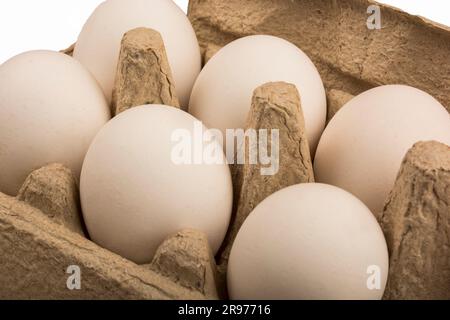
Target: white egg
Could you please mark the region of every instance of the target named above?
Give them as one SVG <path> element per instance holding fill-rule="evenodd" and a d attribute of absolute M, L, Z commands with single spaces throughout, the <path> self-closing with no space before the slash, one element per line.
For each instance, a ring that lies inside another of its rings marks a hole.
<path fill-rule="evenodd" d="M 320 184 L 300 184 L 282 190 L 270 196 L 255 208 L 244 223 L 233 245 L 228 266 L 228 289 L 232 299 L 255 299 L 259 300 L 284 299 L 318 300 L 339 299 L 381 299 L 386 285 L 388 272 L 388 251 L 382 231 L 373 215 L 362 202 L 347 192 L 332 186 Z"/>
<path fill-rule="evenodd" d="M 178 97 L 182 106 L 187 107 L 192 87 L 201 67 L 201 57 L 199 47 L 195 33 L 188 19 L 184 13 L 172 0 L 107 0 L 99 6 L 89 18 L 79 36 L 74 52 L 74 57 L 84 64 L 99 82 L 108 100 L 111 101 L 112 93 L 119 56 L 121 39 L 127 31 L 140 27 L 151 28 L 161 33 L 166 49 L 173 75 Z"/>
<path fill-rule="evenodd" d="M 186 228 L 199 230 L 206 233 L 213 251 L 217 252 L 225 236 L 231 215 L 232 199 L 232 190 L 231 175 L 219 142 L 213 142 L 219 151 L 223 164 L 189 163 L 181 164 L 173 157 L 177 144 L 174 139 L 181 132 L 189 133 L 189 137 L 194 141 L 196 119 L 187 113 L 175 108 L 156 105 L 151 105 L 131 109 L 117 116 L 102 129 L 93 142 L 86 156 L 81 177 L 81 200 L 84 217 L 90 235 L 94 242 L 137 263 L 146 263 L 150 262 L 157 248 L 166 238 Z M 200 144 L 211 145 L 200 140 Z"/>
<path fill-rule="evenodd" d="M 17 56 L 0 65 L 0 191 L 15 196 L 29 173 L 50 163 L 60 162 L 71 168 L 74 174 L 79 177 L 84 156 L 92 140 L 98 131 L 110 118 L 110 111 L 101 89 L 93 77 L 79 62 L 64 54 L 48 51 L 32 51 Z"/>
<path fill-rule="evenodd" d="M 450 145 L 450 115 L 442 105 L 430 95 L 420 90 L 405 85 L 389 85 L 379 87 L 365 92 L 348 102 L 336 115 L 325 130 L 319 144 L 315 159 L 315 168 L 316 181 L 331 184 L 342 188 L 352 193 L 362 200 L 377 216 L 381 213 L 385 202 L 393 186 L 402 161 L 407 151 L 418 141 L 436 140 Z"/>
<path fill-rule="evenodd" d="M 322 81 L 316 68 L 307 55 L 294 45 L 282 39 L 271 36 L 259 35 L 241 38 L 227 45 L 214 55 L 201 72 L 194 86 L 189 105 L 189 112 L 204 122 L 207 127 L 219 129 L 224 133 L 226 129 L 244 128 L 250 107 L 253 93 L 257 87 L 268 82 L 284 81 L 296 85 L 300 94 L 310 148 L 313 153 L 325 125 L 326 115 L 326 97 Z"/>

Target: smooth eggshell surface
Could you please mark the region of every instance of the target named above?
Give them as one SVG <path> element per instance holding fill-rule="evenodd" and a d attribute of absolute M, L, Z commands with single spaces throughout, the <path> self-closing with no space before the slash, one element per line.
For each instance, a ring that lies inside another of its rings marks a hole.
<path fill-rule="evenodd" d="M 64 54 L 48 51 L 32 51 L 17 56 L 0 66 L 0 191 L 15 196 L 28 174 L 34 170 L 51 163 L 59 162 L 69 167 L 78 179 L 80 174 L 83 159 L 92 140 L 101 127 L 110 119 L 110 111 L 101 89 L 93 77 L 79 62 Z"/>
<path fill-rule="evenodd" d="M 98 7 L 90 17 L 84 26 L 79 36 L 74 52 L 74 57 L 88 68 L 101 85 L 108 100 L 111 100 L 120 49 L 121 39 L 127 31 L 140 27 L 151 28 L 161 33 L 173 75 L 178 97 L 182 106 L 187 107 L 192 87 L 201 67 L 201 57 L 198 42 L 194 31 L 187 17 L 173 1 L 165 0 L 107 0 Z"/>
<path fill-rule="evenodd" d="M 187 113 L 175 108 L 156 105 L 150 105 L 131 109 L 117 116 L 100 131 L 88 151 L 83 167 L 81 179 L 81 200 L 84 217 L 90 235 L 94 242 L 124 257 L 141 264 L 150 262 L 158 246 L 168 237 L 186 228 L 199 230 L 206 233 L 213 251 L 217 252 L 224 238 L 230 219 L 232 203 L 232 188 L 230 171 L 227 164 L 177 164 L 173 161 L 172 154 L 175 145 L 172 135 L 179 130 L 192 133 L 196 119 Z M 220 142 L 215 142 L 223 158 Z"/>
<path fill-rule="evenodd" d="M 382 231 L 373 215 L 362 202 L 347 192 L 332 186 L 320 184 L 300 184 L 282 190 L 270 196 L 255 208 L 244 223 L 233 245 L 228 266 L 228 289 L 232 299 L 246 299 L 269 300 L 274 299 L 299 300 L 356 299 L 382 299 L 388 275 L 388 251 Z M 371 275 L 379 278 L 370 279 Z"/>
<path fill-rule="evenodd" d="M 193 89 L 189 105 L 189 112 L 199 119 L 203 121 L 208 128 L 220 129 L 224 133 L 226 129 L 244 128 L 251 105 L 252 96 L 255 88 L 268 82 L 284 81 L 296 85 L 301 97 L 301 104 L 304 115 L 310 149 L 314 152 L 325 125 L 326 115 L 326 97 L 322 81 L 316 68 L 307 55 L 294 45 L 282 39 L 273 36 L 257 35 L 242 38 L 232 42 L 217 52 L 205 66 L 198 77 Z"/>
<path fill-rule="evenodd" d="M 408 150 L 418 141 L 436 140 L 450 145 L 450 116 L 444 107 L 430 95 L 420 90 L 405 85 L 389 85 L 375 88 L 355 97 L 342 108 L 331 121 L 325 130 L 319 144 L 315 159 L 315 169 L 316 181 L 331 184 L 342 188 L 352 193 L 362 200 L 376 215 L 380 214 L 390 191 L 393 187 L 403 159 Z"/>

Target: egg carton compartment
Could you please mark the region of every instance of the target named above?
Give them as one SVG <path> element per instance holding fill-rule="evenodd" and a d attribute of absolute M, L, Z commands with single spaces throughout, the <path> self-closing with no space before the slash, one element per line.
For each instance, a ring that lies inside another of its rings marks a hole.
<path fill-rule="evenodd" d="M 285 187 L 302 182 L 314 182 L 313 168 L 305 131 L 300 98 L 302 93 L 289 83 L 275 82 L 255 88 L 250 112 L 246 124 L 246 128 L 278 128 L 280 132 L 280 170 L 275 176 L 260 176 L 260 165 L 231 165 L 235 200 L 232 221 L 224 243 L 218 254 L 213 258 L 206 236 L 196 230 L 182 230 L 162 243 L 150 264 L 140 266 L 100 247 L 89 240 L 82 220 L 77 183 L 69 169 L 59 164 L 52 164 L 31 173 L 16 198 L 0 194 L 0 287 L 9 289 L 0 291 L 0 298 L 53 299 L 227 299 L 226 284 L 227 262 L 233 240 L 246 217 L 267 196 Z M 271 34 L 290 40 L 308 53 L 321 73 L 327 90 L 329 119 L 354 95 L 381 84 L 405 83 L 427 91 L 439 99 L 449 111 L 450 72 L 447 60 L 450 53 L 450 30 L 446 28 L 382 5 L 383 30 L 368 30 L 365 23 L 367 7 L 375 2 L 359 0 L 327 1 L 286 0 L 280 1 L 258 0 L 240 1 L 190 0 L 189 16 L 196 30 L 206 62 L 225 44 L 240 37 L 253 34 Z M 450 227 L 450 148 L 439 142 L 418 142 L 405 157 L 395 184 L 382 212 L 377 217 L 386 236 L 391 262 L 385 299 L 450 299 L 450 293 Z M 117 114 L 129 108 L 148 103 L 159 103 L 179 107 L 163 42 L 157 31 L 140 28 L 128 32 L 123 38 L 113 94 L 112 113 Z M 82 290 L 68 290 L 72 266 L 79 267 L 82 273 Z M 139 80 L 141 73 L 153 81 L 145 83 Z M 72 54 L 73 46 L 64 52 Z"/>
<path fill-rule="evenodd" d="M 190 0 L 188 15 L 195 30 L 206 62 L 222 47 L 232 41 L 241 37 L 257 34 L 266 34 L 280 37 L 295 44 L 310 57 L 319 71 L 329 95 L 331 90 L 338 90 L 354 95 L 380 85 L 391 84 L 406 84 L 429 93 L 436 98 L 450 111 L 450 66 L 448 62 L 450 51 L 450 28 L 433 22 L 421 17 L 410 15 L 398 9 L 369 0 L 300 0 L 290 1 L 252 0 L 246 1 Z M 369 29 L 367 23 L 369 16 L 368 10 L 373 4 L 380 9 L 381 29 Z"/>
<path fill-rule="evenodd" d="M 84 236 L 84 232 L 79 228 L 81 216 L 78 206 L 77 186 L 69 170 L 61 165 L 55 164 L 38 170 L 30 175 L 16 198 L 0 194 L 0 252 L 2 258 L 0 262 L 0 299 L 192 299 L 217 298 L 217 294 L 209 289 L 212 272 L 206 261 L 209 258 L 204 236 L 187 230 L 175 236 L 162 245 L 150 266 L 139 266 L 94 244 Z M 81 290 L 76 290 L 76 283 L 71 283 L 70 275 L 77 267 L 81 277 Z M 178 264 L 183 272 L 174 279 L 169 268 L 177 268 Z M 177 260 L 171 259 L 174 252 L 178 253 Z M 181 254 L 185 249 L 188 254 Z"/>

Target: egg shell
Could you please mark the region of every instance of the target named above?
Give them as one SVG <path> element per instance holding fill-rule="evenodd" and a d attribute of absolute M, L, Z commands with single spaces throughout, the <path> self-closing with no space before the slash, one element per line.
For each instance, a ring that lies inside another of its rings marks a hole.
<path fill-rule="evenodd" d="M 434 140 L 450 145 L 450 115 L 442 105 L 430 95 L 418 89 L 402 85 L 388 85 L 375 88 L 363 93 L 349 101 L 335 116 L 324 131 L 317 150 L 314 166 L 317 182 L 331 184 L 342 188 L 354 194 L 359 198 L 377 215 L 381 212 L 388 195 L 392 189 L 402 161 L 407 152 L 416 142 Z"/>
<path fill-rule="evenodd" d="M 277 82 L 282 81 L 294 84 L 299 90 L 309 144 L 313 154 L 325 125 L 326 115 L 326 97 L 322 81 L 316 68 L 307 55 L 294 45 L 283 39 L 271 36 L 258 35 L 241 38 L 232 42 L 217 52 L 204 67 L 197 79 L 193 89 L 189 105 L 189 112 L 204 122 L 207 127 L 219 129 L 223 132 L 228 129 L 244 128 L 250 108 L 253 93 L 256 88 L 268 82 Z"/>
<path fill-rule="evenodd" d="M 90 235 L 94 242 L 120 255 L 138 263 L 147 263 L 151 261 L 159 245 L 167 238 L 184 229 L 193 229 L 207 233 L 213 253 L 217 252 L 225 236 L 231 215 L 232 199 L 232 187 L 230 171 L 226 161 L 221 164 L 178 164 L 173 161 L 172 153 L 176 144 L 172 140 L 172 136 L 177 129 L 193 133 L 193 126 L 196 119 L 187 113 L 172 107 L 157 105 L 148 105 L 131 109 L 118 115 L 101 130 L 93 142 L 86 156 L 81 177 L 81 200 L 84 218 Z M 221 158 L 225 159 L 219 142 L 215 142 L 221 154 Z"/>
<path fill-rule="evenodd" d="M 284 299 L 288 300 L 331 299 L 381 299 L 385 288 L 388 272 L 388 251 L 382 231 L 369 209 L 359 200 L 350 194 L 336 187 L 322 184 L 299 184 L 282 190 L 270 196 L 254 209 L 241 228 L 233 245 L 228 266 L 228 287 L 231 299 L 258 300 Z M 371 273 L 377 271 L 379 289 L 370 290 L 372 284 Z"/>
<path fill-rule="evenodd" d="M 163 0 L 107 0 L 98 7 L 90 17 L 84 26 L 78 38 L 74 51 L 74 57 L 87 67 L 101 85 L 109 102 L 111 101 L 112 93 L 119 56 L 121 40 L 125 33 L 130 30 L 141 27 L 151 28 L 159 32 L 163 38 L 172 72 L 178 97 L 182 106 L 187 107 L 189 98 L 193 84 L 201 68 L 201 57 L 199 47 L 195 33 L 188 19 L 184 13 L 173 1 Z"/>
<path fill-rule="evenodd" d="M 57 162 L 64 164 L 70 168 L 78 180 L 85 154 L 92 140 L 98 131 L 110 118 L 110 111 L 100 87 L 93 77 L 79 62 L 64 54 L 50 51 L 31 51 L 14 57 L 0 66 L 0 191 L 10 195 L 15 196 L 28 174 L 48 164 Z"/>

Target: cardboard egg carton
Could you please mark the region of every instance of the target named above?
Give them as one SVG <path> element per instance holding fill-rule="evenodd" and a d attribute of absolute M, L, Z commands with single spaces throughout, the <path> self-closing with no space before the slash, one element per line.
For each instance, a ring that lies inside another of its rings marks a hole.
<path fill-rule="evenodd" d="M 292 184 L 315 181 L 304 126 L 300 98 L 302 93 L 289 83 L 267 83 L 255 89 L 246 128 L 280 128 L 280 168 L 278 174 L 260 182 L 259 166 L 231 166 L 235 200 L 232 221 L 224 243 L 217 256 L 213 258 L 205 234 L 194 230 L 182 230 L 162 243 L 150 264 L 140 266 L 98 246 L 89 240 L 82 220 L 77 182 L 68 169 L 58 164 L 52 164 L 32 172 L 15 198 L 0 193 L 0 299 L 211 299 L 226 298 L 226 270 L 228 254 L 237 231 L 253 208 L 268 195 Z M 450 52 L 450 29 L 381 5 L 382 30 L 369 30 L 366 24 L 368 6 L 375 2 L 359 0 L 326 1 L 288 0 L 273 1 L 267 0 L 190 0 L 189 16 L 195 28 L 206 61 L 225 44 L 242 36 L 262 33 L 276 35 L 291 41 L 304 50 L 317 65 L 327 89 L 329 118 L 354 95 L 380 84 L 405 83 L 422 89 L 437 97 L 448 109 L 450 104 L 450 67 L 447 62 Z M 450 299 L 450 240 L 448 236 L 450 227 L 450 147 L 434 142 L 423 142 L 414 146 L 406 156 L 382 216 L 378 217 L 385 233 L 391 258 L 390 276 L 385 299 Z M 123 37 L 112 105 L 113 115 L 143 103 L 161 103 L 179 107 L 162 39 L 156 31 L 136 28 Z M 153 80 L 144 83 L 137 78 L 136 74 L 144 74 Z M 73 46 L 64 52 L 72 54 Z M 139 59 L 128 60 L 130 54 Z"/>

